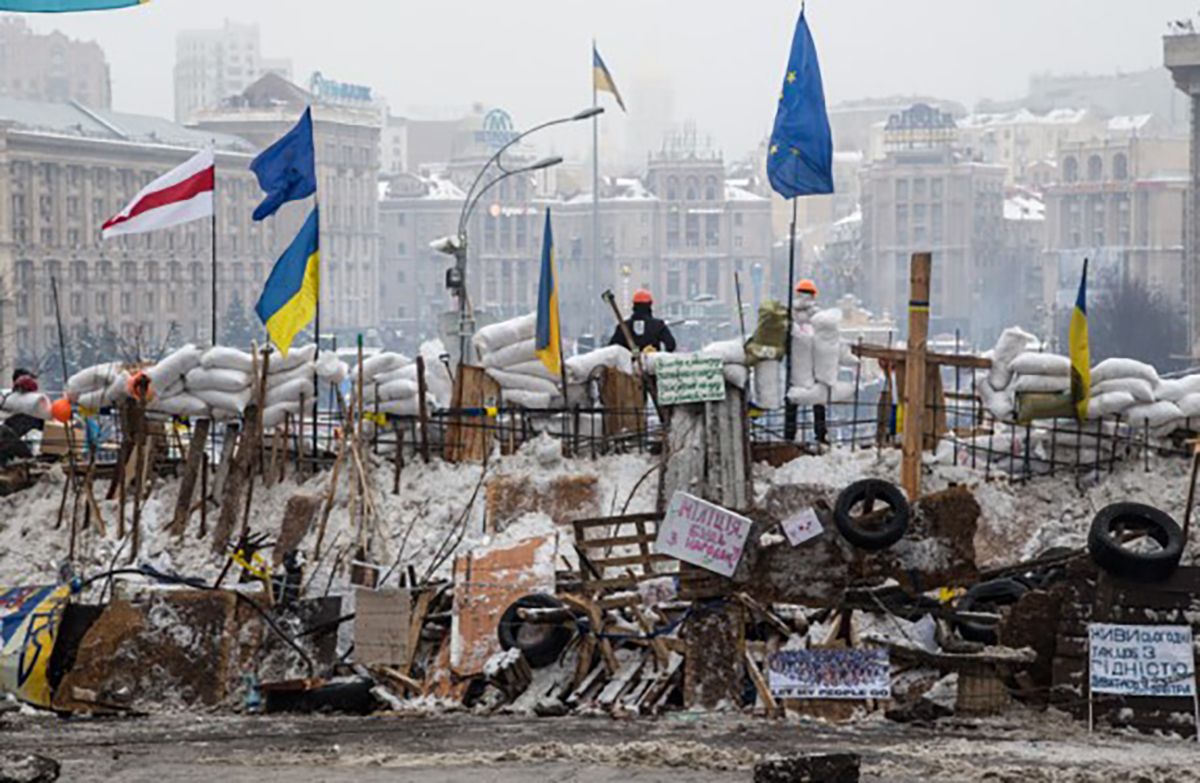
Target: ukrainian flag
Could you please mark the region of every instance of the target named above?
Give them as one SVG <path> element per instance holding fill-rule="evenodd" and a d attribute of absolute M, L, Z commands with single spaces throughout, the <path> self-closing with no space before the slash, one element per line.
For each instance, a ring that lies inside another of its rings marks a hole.
<path fill-rule="evenodd" d="M 595 91 L 607 92 L 613 95 L 623 112 L 627 111 L 623 100 L 607 67 L 593 43 L 593 67 L 594 87 Z"/>
<path fill-rule="evenodd" d="M 314 207 L 295 239 L 276 263 L 255 307 L 256 313 L 264 324 L 271 339 L 285 357 L 296 335 L 315 318 L 319 292 L 319 220 L 318 209 Z"/>
<path fill-rule="evenodd" d="M 1077 420 L 1086 420 L 1090 393 L 1090 357 L 1089 338 L 1086 305 L 1086 289 L 1088 260 L 1085 259 L 1077 299 L 1070 322 L 1068 339 L 1071 368 L 1070 374 L 1071 382 L 1071 399 L 1076 411 Z"/>
<path fill-rule="evenodd" d="M 544 233 L 539 286 L 535 344 L 536 354 L 550 373 L 560 376 L 562 369 L 561 334 L 558 298 L 550 210 L 547 208 Z"/>
<path fill-rule="evenodd" d="M 147 3 L 151 0 L 0 0 L 0 11 L 47 13 L 107 10 L 135 6 Z"/>

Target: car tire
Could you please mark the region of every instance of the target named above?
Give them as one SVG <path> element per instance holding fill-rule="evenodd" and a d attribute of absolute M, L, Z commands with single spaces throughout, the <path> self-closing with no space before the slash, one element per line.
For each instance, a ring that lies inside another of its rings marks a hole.
<path fill-rule="evenodd" d="M 1144 504 L 1124 502 L 1109 505 L 1099 511 L 1094 518 L 1088 537 L 1088 550 L 1094 562 L 1105 571 L 1115 576 L 1142 582 L 1158 582 L 1168 579 L 1177 568 L 1183 553 L 1184 543 L 1182 529 L 1169 515 L 1159 509 Z M 1120 534 L 1129 529 L 1143 530 L 1160 545 L 1160 549 L 1153 552 L 1138 552 L 1125 547 Z"/>
<path fill-rule="evenodd" d="M 501 616 L 497 630 L 500 643 L 504 650 L 519 648 L 531 668 L 543 668 L 554 663 L 573 636 L 572 630 L 564 624 L 528 623 L 520 618 L 519 610 L 523 608 L 561 608 L 565 605 L 551 594 L 529 594 L 512 603 Z"/>
<path fill-rule="evenodd" d="M 910 514 L 909 503 L 900 488 L 890 482 L 878 479 L 865 479 L 853 483 L 839 494 L 834 509 L 834 522 L 839 532 L 848 542 L 861 549 L 869 551 L 879 551 L 889 548 L 901 539 L 907 530 Z M 888 507 L 888 512 L 880 521 L 872 520 L 870 524 L 864 524 L 862 517 L 853 515 L 853 511 L 860 503 L 865 504 L 868 513 L 873 513 L 874 502 L 882 500 Z"/>
<path fill-rule="evenodd" d="M 973 585 L 958 602 L 957 609 L 962 612 L 971 612 L 1015 604 L 1023 596 L 1030 590 L 1030 585 L 1018 578 L 1001 578 Z M 967 620 L 956 617 L 954 622 L 959 634 L 964 640 L 993 645 L 998 641 L 995 624 L 976 620 Z"/>

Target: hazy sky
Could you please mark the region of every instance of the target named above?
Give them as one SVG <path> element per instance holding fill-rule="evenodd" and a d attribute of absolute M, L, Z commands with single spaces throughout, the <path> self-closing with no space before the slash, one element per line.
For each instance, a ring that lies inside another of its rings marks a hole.
<path fill-rule="evenodd" d="M 519 126 L 573 111 L 590 103 L 590 40 L 593 36 L 627 99 L 648 86 L 666 85 L 674 89 L 674 118 L 691 119 L 733 158 L 751 150 L 768 131 L 799 5 L 795 0 L 253 0 L 153 0 L 149 5 L 123 11 L 32 17 L 37 30 L 60 28 L 72 36 L 100 41 L 111 63 L 116 109 L 171 116 L 175 33 L 182 29 L 219 27 L 224 18 L 260 24 L 265 56 L 292 58 L 298 82 L 319 69 L 330 79 L 372 85 L 400 113 L 410 106 L 468 106 L 476 101 L 509 109 Z M 972 104 L 980 98 L 1014 98 L 1023 94 L 1030 74 L 1041 71 L 1109 73 L 1161 65 L 1161 39 L 1168 19 L 1196 17 L 1198 0 L 812 0 L 807 13 L 817 42 L 829 102 L 893 94 L 933 94 Z M 574 149 L 586 139 L 585 128 L 562 129 L 552 143 Z"/>

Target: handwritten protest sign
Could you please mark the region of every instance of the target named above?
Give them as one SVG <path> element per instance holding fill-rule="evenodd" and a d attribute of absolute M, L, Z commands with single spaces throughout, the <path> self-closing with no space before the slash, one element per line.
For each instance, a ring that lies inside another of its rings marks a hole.
<path fill-rule="evenodd" d="M 1089 624 L 1089 671 L 1092 692 L 1136 696 L 1170 696 L 1193 697 L 1197 695 L 1192 630 L 1189 626 Z"/>
<path fill-rule="evenodd" d="M 672 498 L 663 521 L 659 526 L 656 541 L 657 551 L 728 577 L 732 576 L 742 555 L 751 526 L 751 520 L 683 492 L 676 492 Z"/>
<path fill-rule="evenodd" d="M 887 699 L 891 698 L 889 654 L 886 649 L 804 649 L 798 650 L 782 650 L 771 655 L 768 660 L 769 685 L 772 695 L 778 698 L 866 699 Z"/>
<path fill-rule="evenodd" d="M 782 526 L 789 543 L 794 547 L 820 535 L 823 531 L 823 527 L 820 522 L 814 509 L 810 507 L 806 507 L 782 521 Z"/>
<path fill-rule="evenodd" d="M 718 358 L 704 358 L 690 355 L 674 356 L 663 355 L 658 358 L 655 367 L 658 389 L 658 400 L 661 405 L 671 405 L 725 400 L 726 393 L 722 361 Z"/>

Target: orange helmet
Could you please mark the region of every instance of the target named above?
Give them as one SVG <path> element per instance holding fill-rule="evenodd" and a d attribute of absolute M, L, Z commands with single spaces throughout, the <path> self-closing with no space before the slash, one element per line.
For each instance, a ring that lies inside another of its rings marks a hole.
<path fill-rule="evenodd" d="M 638 289 L 633 295 L 632 300 L 634 304 L 653 304 L 653 297 L 651 293 L 648 289 Z"/>
<path fill-rule="evenodd" d="M 807 294 L 814 297 L 818 295 L 818 290 L 814 282 L 810 279 L 802 279 L 795 285 L 795 292 L 800 293 Z"/>

